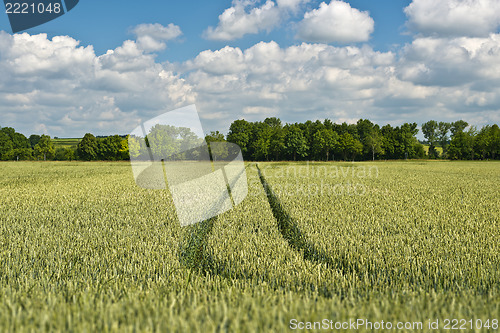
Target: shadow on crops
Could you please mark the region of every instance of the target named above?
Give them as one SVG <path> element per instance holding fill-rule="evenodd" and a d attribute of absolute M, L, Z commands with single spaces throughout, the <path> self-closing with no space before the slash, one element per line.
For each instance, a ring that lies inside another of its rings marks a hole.
<path fill-rule="evenodd" d="M 279 199 L 275 194 L 263 175 L 257 164 L 256 164 L 260 180 L 265 190 L 272 211 L 278 225 L 279 230 L 288 243 L 291 248 L 301 253 L 304 259 L 312 262 L 324 264 L 331 269 L 338 269 L 345 275 L 349 275 L 353 273 L 360 275 L 361 269 L 352 263 L 346 258 L 342 257 L 334 261 L 331 256 L 327 254 L 324 250 L 317 248 L 301 231 L 296 220 L 284 209 Z"/>
<path fill-rule="evenodd" d="M 218 276 L 231 281 L 236 280 L 245 280 L 251 283 L 259 283 L 266 282 L 273 290 L 287 290 L 316 292 L 320 295 L 327 298 L 331 298 L 333 294 L 328 284 L 317 285 L 312 283 L 305 284 L 300 281 L 291 284 L 288 282 L 274 278 L 266 272 L 249 271 L 236 266 L 234 262 L 215 260 L 212 250 L 208 244 L 208 240 L 214 224 L 217 220 L 217 216 L 199 223 L 185 227 L 185 233 L 180 245 L 180 261 L 183 266 L 198 274 L 205 276 Z"/>

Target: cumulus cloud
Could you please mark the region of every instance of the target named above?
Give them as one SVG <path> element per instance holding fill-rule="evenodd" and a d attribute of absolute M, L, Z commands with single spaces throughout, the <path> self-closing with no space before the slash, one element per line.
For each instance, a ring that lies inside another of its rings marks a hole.
<path fill-rule="evenodd" d="M 330 43 L 335 42 L 346 43 L 367 41 L 374 30 L 374 21 L 366 11 L 362 12 L 355 8 L 352 8 L 348 3 L 341 1 L 333 0 L 328 4 L 322 2 L 318 8 L 305 13 L 303 20 L 298 25 L 298 29 L 297 38 L 308 41 Z"/>
<path fill-rule="evenodd" d="M 156 23 L 157 24 L 142 24 L 138 25 L 132 29 L 132 33 L 136 35 L 137 43 L 139 48 L 143 50 L 152 52 L 162 50 L 166 48 L 166 41 L 172 40 L 178 37 L 183 34 L 180 27 L 171 23 L 166 27 L 160 24 Z"/>
<path fill-rule="evenodd" d="M 427 37 L 417 38 L 410 44 L 405 46 L 404 55 L 398 68 L 398 75 L 403 79 L 424 85 L 457 86 L 476 84 L 487 81 L 495 81 L 500 80 L 500 35 L 493 34 L 486 38 L 439 38 Z"/>
<path fill-rule="evenodd" d="M 28 135 L 42 129 L 51 135 L 66 136 L 82 136 L 87 132 L 102 134 L 126 133 L 138 123 L 141 118 L 146 119 L 163 111 L 195 102 L 193 88 L 177 75 L 154 61 L 153 55 L 145 53 L 135 41 L 125 41 L 123 45 L 98 57 L 91 46 L 84 47 L 71 37 L 59 36 L 49 39 L 46 34 L 30 35 L 26 33 L 11 35 L 4 32 L 0 32 L 0 96 L 0 126 L 12 126 Z"/>
<path fill-rule="evenodd" d="M 288 122 L 329 118 L 337 122 L 366 118 L 382 124 L 389 123 L 396 125 L 408 121 L 424 122 L 439 115 L 441 120 L 449 121 L 463 118 L 470 123 L 479 125 L 499 121 L 500 101 L 500 35 L 495 34 L 482 38 L 453 38 L 419 37 L 396 53 L 376 51 L 369 46 L 337 46 L 306 42 L 284 48 L 275 42 L 260 42 L 245 49 L 227 46 L 217 50 L 206 50 L 182 64 L 158 63 L 154 53 L 146 52 L 137 41 L 125 41 L 121 46 L 97 56 L 91 46 L 82 46 L 73 38 L 61 36 L 50 39 L 45 35 L 0 33 L 0 126 L 12 126 L 26 134 L 43 131 L 53 136 L 82 136 L 89 131 L 95 134 L 125 134 L 140 122 L 181 106 L 196 103 L 206 130 L 226 130 L 234 119 L 261 120 L 269 116 L 276 116 Z"/>
<path fill-rule="evenodd" d="M 254 34 L 264 30 L 270 30 L 280 23 L 280 10 L 273 1 L 267 0 L 262 6 L 252 8 L 247 12 L 247 8 L 255 4 L 251 1 L 234 0 L 232 6 L 224 11 L 219 17 L 219 22 L 216 28 L 210 27 L 204 32 L 204 36 L 208 39 L 215 40 L 232 40 L 240 38 L 247 34 Z M 286 0 L 287 5 L 291 5 L 297 1 Z"/>
<path fill-rule="evenodd" d="M 484 39 L 461 38 L 453 40 L 443 39 L 419 39 L 403 48 L 399 57 L 391 52 L 377 52 L 368 46 L 356 47 L 352 46 L 336 47 L 330 45 L 304 43 L 300 45 L 283 48 L 274 42 L 261 42 L 245 50 L 230 46 L 214 51 L 205 51 L 194 60 L 185 64 L 190 70 L 185 80 L 197 91 L 197 100 L 213 128 L 227 128 L 234 119 L 261 120 L 268 116 L 277 116 L 288 122 L 329 118 L 335 121 L 369 118 L 377 122 L 398 124 L 408 121 L 424 122 L 439 114 L 443 120 L 450 121 L 462 118 L 473 124 L 496 121 L 500 105 L 500 89 L 491 83 L 495 80 L 500 83 L 500 70 L 496 70 L 499 61 L 500 35 L 494 35 Z M 446 73 L 459 73 L 453 78 L 447 81 Z M 208 119 L 212 112 L 216 112 L 217 120 Z M 411 71 L 425 67 L 424 74 Z M 478 84 L 485 84 L 491 91 L 486 91 Z"/>
<path fill-rule="evenodd" d="M 408 24 L 410 28 L 426 35 L 453 36 L 467 36 L 484 37 L 491 33 L 495 33 L 500 25 L 500 2 L 496 0 L 413 0 L 411 4 L 407 7 L 404 10 L 409 20 Z"/>

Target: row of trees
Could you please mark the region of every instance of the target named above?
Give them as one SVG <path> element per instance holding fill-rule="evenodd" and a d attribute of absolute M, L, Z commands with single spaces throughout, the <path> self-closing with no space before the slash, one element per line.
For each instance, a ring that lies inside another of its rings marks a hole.
<path fill-rule="evenodd" d="M 495 159 L 500 157 L 500 129 L 498 125 L 487 125 L 483 127 L 478 131 L 476 127 L 472 126 L 466 131 L 468 123 L 462 120 L 451 123 L 432 120 L 422 124 L 422 131 L 429 145 L 429 149 L 428 154 L 430 158 L 471 159 Z M 438 145 L 443 149 L 440 154 L 436 148 Z"/>
<path fill-rule="evenodd" d="M 0 160 L 22 160 L 41 159 L 45 160 L 54 158 L 55 152 L 51 139 L 48 135 L 32 135 L 28 138 L 22 134 L 17 132 L 12 127 L 0 128 Z"/>
<path fill-rule="evenodd" d="M 361 119 L 355 124 L 334 124 L 330 120 L 290 124 L 283 125 L 279 118 L 268 118 L 261 122 L 248 122 L 244 120 L 237 120 L 232 123 L 226 139 L 241 146 L 245 160 L 295 160 L 299 159 L 328 160 L 333 159 L 352 160 L 420 158 L 479 159 L 500 159 L 500 129 L 498 125 L 486 125 L 479 130 L 475 127 L 462 120 L 449 123 L 432 120 L 422 124 L 422 132 L 429 146 L 426 154 L 423 144 L 418 141 L 416 137 L 418 130 L 416 123 L 406 123 L 397 127 L 393 127 L 389 124 L 381 127 L 366 119 Z M 222 140 L 223 136 L 219 132 L 211 133 L 212 140 Z M 436 147 L 442 147 L 442 154 L 438 153 Z"/>
<path fill-rule="evenodd" d="M 0 160 L 74 160 L 78 159 L 83 160 L 125 160 L 129 158 L 128 143 L 127 138 L 116 135 L 107 137 L 101 137 L 97 138 L 91 134 L 86 134 L 84 138 L 76 145 L 71 147 L 55 147 L 54 142 L 49 135 L 32 135 L 28 138 L 22 134 L 9 127 L 0 128 Z"/>
<path fill-rule="evenodd" d="M 420 158 L 479 159 L 500 159 L 500 129 L 498 125 L 486 125 L 479 130 L 462 120 L 450 123 L 431 121 L 422 124 L 422 132 L 429 146 L 427 154 L 424 145 L 415 138 L 419 130 L 416 123 L 405 123 L 400 126 L 394 127 L 389 124 L 381 127 L 365 119 L 361 119 L 355 124 L 336 124 L 329 120 L 289 124 L 283 124 L 279 118 L 271 117 L 263 121 L 251 122 L 244 120 L 237 120 L 232 123 L 227 137 L 218 131 L 212 132 L 204 138 L 208 143 L 228 141 L 240 146 L 245 160 L 360 160 Z M 75 147 L 54 148 L 53 140 L 47 135 L 32 135 L 28 138 L 9 127 L 0 128 L 0 160 L 127 160 L 131 156 L 135 158 L 144 154 L 143 142 L 124 136 L 96 137 L 88 132 Z M 185 128 L 175 128 L 164 124 L 160 127 L 151 129 L 149 136 L 154 144 L 149 145 L 154 153 L 162 156 L 172 155 L 172 152 L 162 150 L 173 148 L 185 151 L 183 145 L 195 146 L 201 139 Z M 441 147 L 440 154 L 437 147 Z"/>
<path fill-rule="evenodd" d="M 325 160 L 332 160 L 336 159 L 349 160 L 419 158 L 425 158 L 425 151 L 423 145 L 415 138 L 418 131 L 416 123 L 406 123 L 397 127 L 386 125 L 382 127 L 365 119 L 361 119 L 355 124 L 337 124 L 330 121 L 330 120 L 290 124 L 283 125 L 279 118 L 266 118 L 263 122 L 250 122 L 243 120 L 237 120 L 232 123 L 227 137 L 228 141 L 238 144 L 241 148 L 245 159 L 250 160 L 297 160 L 302 159 Z"/>

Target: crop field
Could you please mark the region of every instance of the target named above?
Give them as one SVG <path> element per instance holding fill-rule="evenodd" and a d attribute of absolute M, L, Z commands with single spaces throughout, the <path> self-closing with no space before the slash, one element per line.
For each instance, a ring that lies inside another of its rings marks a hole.
<path fill-rule="evenodd" d="M 76 147 L 81 140 L 82 139 L 76 138 L 59 138 L 57 139 L 52 139 L 54 147 L 57 148 L 67 148 Z"/>
<path fill-rule="evenodd" d="M 429 331 L 428 320 L 461 319 L 474 321 L 473 331 L 497 332 L 500 309 L 500 162 L 401 161 L 342 163 L 338 162 L 246 163 L 249 194 L 239 206 L 216 217 L 188 227 L 180 228 L 169 192 L 165 190 L 147 190 L 136 187 L 129 162 L 4 162 L 0 167 L 0 331 L 207 332 L 286 332 L 291 330 L 291 321 L 316 322 L 326 319 L 337 322 L 361 319 L 373 322 L 423 323 L 421 330 L 416 326 L 392 331 L 403 332 Z M 364 326 L 341 331 L 373 331 Z M 489 326 L 477 328 L 476 319 Z"/>

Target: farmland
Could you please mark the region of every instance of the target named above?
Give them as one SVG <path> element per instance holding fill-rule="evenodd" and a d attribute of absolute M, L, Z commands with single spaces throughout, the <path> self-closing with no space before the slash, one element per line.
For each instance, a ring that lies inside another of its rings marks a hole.
<path fill-rule="evenodd" d="M 55 138 L 52 140 L 55 149 L 60 148 L 67 148 L 76 147 L 81 140 L 80 138 Z"/>
<path fill-rule="evenodd" d="M 135 185 L 129 162 L 4 162 L 0 166 L 0 331 L 155 331 L 288 331 L 292 318 L 305 323 L 327 319 L 337 322 L 360 318 L 372 321 L 415 322 L 450 318 L 489 321 L 490 330 L 493 319 L 500 319 L 500 164 L 496 162 L 401 161 L 345 163 L 338 162 L 250 163 L 246 165 L 249 188 L 248 197 L 235 208 L 219 216 L 192 226 L 180 228 L 169 191 L 141 189 Z"/>

